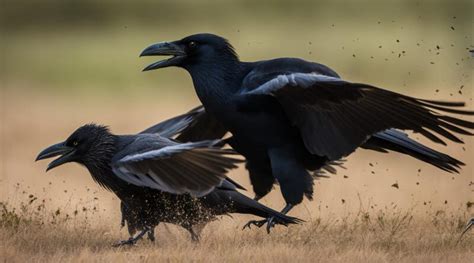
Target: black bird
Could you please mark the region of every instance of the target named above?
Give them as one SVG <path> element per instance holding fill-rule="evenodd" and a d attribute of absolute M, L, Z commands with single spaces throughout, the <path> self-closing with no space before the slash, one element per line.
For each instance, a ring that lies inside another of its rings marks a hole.
<path fill-rule="evenodd" d="M 237 188 L 243 188 L 225 176 L 227 172 L 235 167 L 240 160 L 233 157 L 234 151 L 220 148 L 221 142 L 217 140 L 181 143 L 170 138 L 183 130 L 184 125 L 192 124 L 192 116 L 194 112 L 164 122 L 154 126 L 137 135 L 113 135 L 107 127 L 92 124 L 88 124 L 79 128 L 63 142 L 48 147 L 38 155 L 37 161 L 60 155 L 60 157 L 49 164 L 47 170 L 69 162 L 74 162 L 84 165 L 98 184 L 116 194 L 121 201 L 122 224 L 127 223 L 131 237 L 116 245 L 133 244 L 148 232 L 149 239 L 154 240 L 153 228 L 161 222 L 176 224 L 189 231 L 193 240 L 198 240 L 199 236 L 198 230 L 218 216 L 233 213 L 253 214 L 264 218 L 276 217 L 279 224 L 286 225 L 300 222 L 298 218 L 289 217 L 271 209 L 237 192 Z M 134 238 L 133 235 L 136 231 L 140 231 Z"/>
<path fill-rule="evenodd" d="M 471 136 L 474 123 L 443 114 L 450 113 L 473 116 L 474 112 L 457 109 L 465 103 L 427 100 L 411 97 L 366 84 L 349 82 L 340 78 L 335 71 L 324 65 L 295 58 L 282 58 L 253 62 L 241 62 L 231 44 L 224 38 L 211 34 L 196 34 L 171 42 L 163 42 L 149 46 L 140 56 L 155 56 L 170 55 L 169 59 L 156 62 L 146 67 L 144 71 L 174 66 L 187 70 L 191 76 L 197 94 L 205 108 L 223 127 L 231 132 L 233 136 L 229 142 L 233 148 L 246 157 L 246 164 L 257 200 L 269 192 L 275 182 L 279 183 L 286 205 L 282 212 L 287 213 L 293 206 L 302 202 L 304 196 L 311 200 L 313 193 L 313 178 L 308 171 L 315 171 L 328 161 L 337 160 L 352 153 L 359 147 L 382 151 L 393 150 L 410 155 L 450 172 L 456 172 L 463 163 L 449 156 L 431 149 L 409 138 L 402 130 L 411 130 L 437 143 L 446 144 L 443 139 L 463 143 L 453 132 Z"/>

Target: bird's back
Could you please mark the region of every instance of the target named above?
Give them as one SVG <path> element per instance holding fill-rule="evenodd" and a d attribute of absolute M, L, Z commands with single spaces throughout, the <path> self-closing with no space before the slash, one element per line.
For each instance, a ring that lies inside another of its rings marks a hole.
<path fill-rule="evenodd" d="M 252 69 L 243 80 L 242 85 L 242 91 L 249 91 L 257 88 L 261 85 L 279 75 L 295 73 L 295 72 L 304 73 L 315 73 L 335 77 L 339 77 L 339 75 L 333 70 L 325 65 L 296 58 L 276 58 L 276 59 L 261 61 L 253 63 Z"/>

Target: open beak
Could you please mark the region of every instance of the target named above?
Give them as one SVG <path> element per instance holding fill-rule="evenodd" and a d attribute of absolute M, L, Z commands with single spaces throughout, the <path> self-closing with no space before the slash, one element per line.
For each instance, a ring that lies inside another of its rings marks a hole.
<path fill-rule="evenodd" d="M 71 162 L 74 154 L 75 153 L 75 149 L 71 147 L 65 145 L 65 142 L 61 142 L 50 146 L 40 152 L 35 161 L 41 160 L 57 156 L 61 156 L 50 163 L 49 164 L 46 170 L 47 171 L 48 171 L 56 167 L 68 162 Z"/>
<path fill-rule="evenodd" d="M 173 42 L 161 42 L 156 44 L 151 45 L 141 52 L 140 57 L 147 56 L 172 56 L 171 58 L 159 61 L 149 65 L 142 71 L 146 71 L 173 66 L 177 66 L 186 56 L 186 53 L 181 46 Z"/>

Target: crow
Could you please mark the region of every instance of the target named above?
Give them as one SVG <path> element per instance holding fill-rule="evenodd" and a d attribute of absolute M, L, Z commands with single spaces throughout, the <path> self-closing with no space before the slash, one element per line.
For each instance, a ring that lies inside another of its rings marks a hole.
<path fill-rule="evenodd" d="M 275 217 L 278 224 L 286 225 L 299 223 L 301 220 L 281 214 L 238 192 L 237 189 L 242 187 L 226 176 L 227 172 L 235 167 L 241 160 L 232 156 L 236 153 L 229 149 L 223 149 L 220 139 L 181 143 L 171 137 L 183 131 L 183 127 L 192 124 L 196 110 L 188 114 L 182 115 L 154 126 L 136 135 L 113 135 L 106 126 L 87 124 L 77 129 L 65 141 L 48 147 L 39 154 L 36 160 L 60 156 L 48 165 L 47 171 L 65 163 L 74 162 L 81 164 L 87 168 L 95 182 L 114 193 L 121 201 L 122 225 L 127 224 L 130 235 L 129 239 L 118 242 L 116 246 L 134 244 L 147 233 L 150 240 L 154 241 L 154 228 L 161 222 L 179 225 L 190 232 L 192 240 L 198 241 L 200 229 L 218 216 L 233 213 L 251 214 L 265 218 Z M 138 231 L 137 235 L 133 236 Z"/>
<path fill-rule="evenodd" d="M 337 160 L 350 154 L 360 147 L 383 152 L 390 150 L 405 153 L 449 172 L 457 172 L 462 162 L 425 146 L 411 139 L 403 130 L 410 130 L 438 143 L 446 145 L 445 139 L 459 143 L 463 143 L 454 133 L 472 135 L 474 123 L 444 114 L 449 113 L 473 116 L 474 112 L 460 109 L 465 103 L 428 100 L 411 97 L 370 85 L 343 80 L 335 71 L 325 65 L 296 58 L 279 58 L 254 62 L 241 62 L 232 45 L 225 39 L 216 35 L 205 33 L 192 35 L 176 41 L 153 44 L 142 51 L 141 56 L 172 56 L 167 59 L 150 64 L 143 71 L 175 66 L 185 69 L 191 76 L 195 90 L 206 111 L 231 133 L 230 145 L 245 157 L 256 201 L 271 191 L 274 183 L 278 182 L 286 204 L 281 212 L 286 214 L 305 197 L 313 199 L 313 179 L 310 171 L 316 171 L 327 162 Z M 267 230 L 271 227 L 273 218 L 268 218 Z M 264 221 L 248 223 L 263 225 Z"/>

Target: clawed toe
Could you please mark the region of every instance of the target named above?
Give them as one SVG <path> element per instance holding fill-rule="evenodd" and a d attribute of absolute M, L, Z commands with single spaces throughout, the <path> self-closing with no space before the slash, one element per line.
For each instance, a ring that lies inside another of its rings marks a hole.
<path fill-rule="evenodd" d="M 151 241 L 154 241 L 154 233 L 152 229 L 147 227 L 148 228 L 143 229 L 139 234 L 134 237 L 130 237 L 128 240 L 124 240 L 117 243 L 112 246 L 115 247 L 128 246 L 135 245 L 137 241 L 141 239 L 147 232 L 148 234 L 148 236 Z"/>
<path fill-rule="evenodd" d="M 266 229 L 268 234 L 270 234 L 270 232 L 271 228 L 275 226 L 275 222 L 274 217 L 272 217 L 267 220 L 267 225 Z"/>
<path fill-rule="evenodd" d="M 250 221 L 244 225 L 243 229 L 242 229 L 243 231 L 246 227 L 247 228 L 251 229 L 251 226 L 254 225 L 258 227 L 259 228 L 263 226 L 267 221 L 268 220 L 252 220 Z"/>
<path fill-rule="evenodd" d="M 266 229 L 269 234 L 271 229 L 271 228 L 275 226 L 275 222 L 273 217 L 270 217 L 270 218 L 263 220 L 252 220 L 245 224 L 242 230 L 246 229 L 247 228 L 251 229 L 252 224 L 253 225 L 258 227 L 259 228 L 260 228 L 266 224 L 268 224 L 267 225 Z"/>
<path fill-rule="evenodd" d="M 131 239 L 125 240 L 120 241 L 115 244 L 112 245 L 112 247 L 118 247 L 127 246 L 131 246 L 136 244 L 136 240 L 133 239 L 133 238 L 129 238 Z"/>

